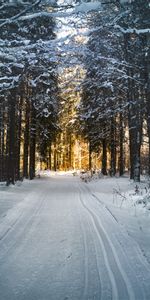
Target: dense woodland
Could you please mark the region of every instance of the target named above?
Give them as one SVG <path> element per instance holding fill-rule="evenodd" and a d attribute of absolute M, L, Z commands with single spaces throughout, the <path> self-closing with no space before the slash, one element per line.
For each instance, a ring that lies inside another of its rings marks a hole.
<path fill-rule="evenodd" d="M 71 148 L 76 138 L 84 139 L 89 147 L 89 158 L 88 169 L 92 168 L 92 153 L 101 153 L 101 172 L 105 175 L 109 173 L 113 177 L 118 171 L 121 177 L 128 166 L 130 173 L 130 178 L 140 182 L 140 175 L 143 170 L 150 175 L 150 17 L 150 8 L 149 1 L 136 0 L 90 1 L 47 1 L 12 1 L 0 1 L 0 181 L 6 181 L 8 185 L 24 178 L 34 179 L 36 172 L 36 162 L 39 157 L 46 168 L 57 170 L 57 150 L 64 138 L 68 146 L 68 155 L 70 162 L 69 168 L 73 167 L 71 161 Z M 64 19 L 68 22 L 67 26 L 77 30 L 76 36 L 71 35 L 69 42 L 56 36 L 62 31 Z M 78 32 L 84 28 L 82 37 Z"/>

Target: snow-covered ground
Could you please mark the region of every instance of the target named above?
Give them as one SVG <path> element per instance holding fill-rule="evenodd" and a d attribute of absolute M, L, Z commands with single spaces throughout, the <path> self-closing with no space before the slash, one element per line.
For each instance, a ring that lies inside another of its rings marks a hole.
<path fill-rule="evenodd" d="M 66 174 L 49 173 L 31 182 L 26 181 L 14 187 L 0 186 L 0 300 L 7 300 L 108 300 L 150 300 L 150 214 L 149 205 L 143 201 L 148 194 L 145 183 L 141 184 L 138 193 L 134 184 L 130 182 L 128 178 L 103 178 L 86 183 L 81 181 L 79 177 Z"/>
<path fill-rule="evenodd" d="M 142 251 L 149 263 L 150 263 L 150 196 L 147 182 L 145 181 L 141 182 L 140 184 L 136 184 L 132 181 L 127 178 L 108 178 L 106 177 L 97 181 L 93 181 L 88 184 L 90 190 L 95 197 L 109 212 L 115 219 L 118 224 L 137 242 Z"/>

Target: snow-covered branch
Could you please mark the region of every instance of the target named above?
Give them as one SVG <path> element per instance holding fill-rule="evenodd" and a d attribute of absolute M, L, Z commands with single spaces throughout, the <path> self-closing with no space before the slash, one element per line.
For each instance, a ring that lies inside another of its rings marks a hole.
<path fill-rule="evenodd" d="M 145 28 L 141 29 L 143 28 L 138 29 L 134 27 L 135 28 L 131 28 L 125 29 L 119 25 L 115 25 L 114 28 L 119 29 L 123 34 L 127 34 L 131 33 L 134 34 L 134 33 L 139 35 L 140 34 L 150 33 L 150 28 Z"/>
<path fill-rule="evenodd" d="M 16 15 L 10 18 L 5 20 L 1 25 L 0 23 L 0 28 L 1 28 L 6 25 L 9 24 L 15 20 L 16 20 L 20 17 L 25 14 L 33 8 L 39 4 L 40 4 L 41 0 L 39 0 L 35 1 L 32 5 L 30 5 L 26 8 Z"/>

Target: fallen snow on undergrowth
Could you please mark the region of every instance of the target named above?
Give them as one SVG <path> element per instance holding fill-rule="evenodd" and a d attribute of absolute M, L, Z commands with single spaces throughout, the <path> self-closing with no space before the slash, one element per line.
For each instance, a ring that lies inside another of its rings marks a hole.
<path fill-rule="evenodd" d="M 143 211 L 143 213 L 147 213 L 147 210 L 150 210 L 150 191 L 149 182 L 147 179 L 143 179 L 140 183 L 136 183 L 128 178 L 128 177 L 121 178 L 113 177 L 115 178 L 105 177 L 101 178 L 103 179 L 90 180 L 92 181 L 88 184 L 91 188 L 95 188 L 97 192 L 101 193 L 103 189 L 107 195 L 107 193 L 111 193 L 112 195 L 112 199 L 113 205 L 122 208 L 122 207 L 127 208 L 131 208 L 138 209 Z"/>
<path fill-rule="evenodd" d="M 61 176 L 68 176 L 73 175 L 74 172 L 72 170 L 68 171 L 59 171 L 43 170 L 37 170 L 36 175 L 38 177 L 46 177 Z"/>

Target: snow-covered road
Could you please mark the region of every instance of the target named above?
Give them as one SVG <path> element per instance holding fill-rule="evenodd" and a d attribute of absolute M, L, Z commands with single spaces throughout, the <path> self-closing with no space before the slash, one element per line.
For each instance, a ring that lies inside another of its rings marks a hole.
<path fill-rule="evenodd" d="M 24 188 L 21 201 L 16 202 L 0 217 L 0 300 L 101 300 L 150 300 L 150 266 L 136 242 L 120 224 L 112 213 L 104 204 L 102 198 L 96 196 L 90 189 L 88 185 L 80 181 L 79 177 L 63 176 L 58 176 L 49 178 L 38 179 L 29 184 L 26 189 Z M 18 192 L 15 197 L 20 197 Z"/>

